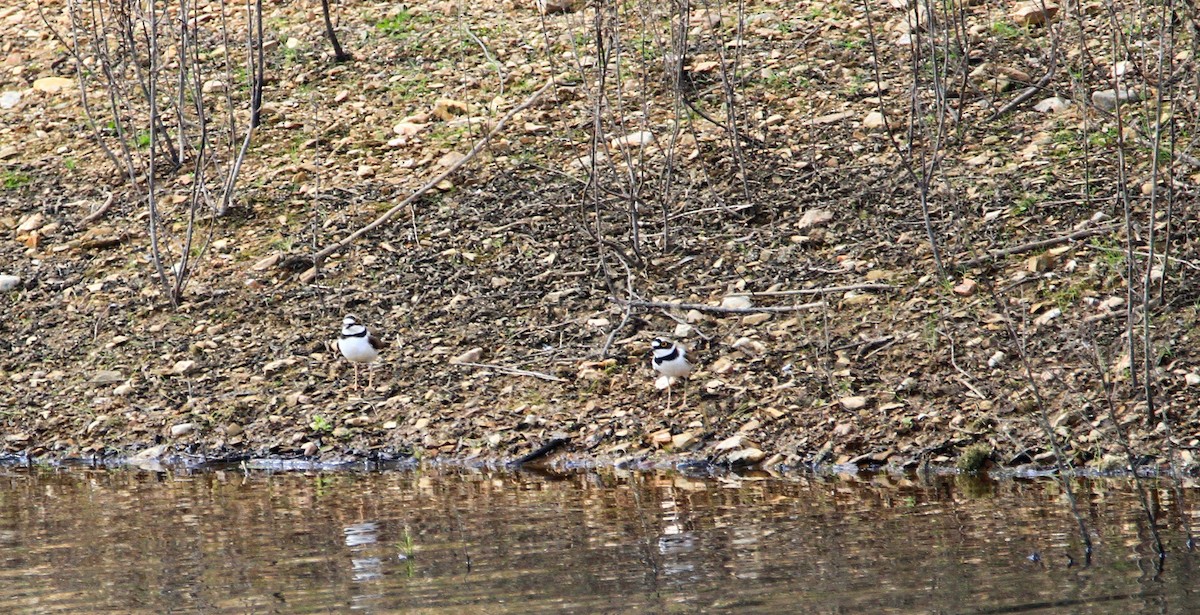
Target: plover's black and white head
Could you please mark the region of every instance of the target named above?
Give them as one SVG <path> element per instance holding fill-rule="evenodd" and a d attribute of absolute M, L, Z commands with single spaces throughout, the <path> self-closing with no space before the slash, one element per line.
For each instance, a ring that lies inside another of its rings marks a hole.
<path fill-rule="evenodd" d="M 655 371 L 662 375 L 659 381 L 659 388 L 666 388 L 668 392 L 668 409 L 670 408 L 671 390 L 671 384 L 676 379 L 684 379 L 693 371 L 693 366 L 686 357 L 686 350 L 682 345 L 663 338 L 656 338 L 651 342 L 652 354 L 651 365 Z M 686 404 L 686 385 L 684 385 L 684 404 Z"/>
<path fill-rule="evenodd" d="M 358 371 L 360 364 L 370 364 L 378 358 L 378 352 L 383 346 L 382 341 L 369 333 L 368 329 L 352 315 L 346 315 L 343 320 L 343 324 L 337 344 L 343 356 L 354 364 L 355 374 L 355 389 L 357 389 L 359 380 Z M 369 388 L 371 384 L 372 373 L 368 367 Z"/>

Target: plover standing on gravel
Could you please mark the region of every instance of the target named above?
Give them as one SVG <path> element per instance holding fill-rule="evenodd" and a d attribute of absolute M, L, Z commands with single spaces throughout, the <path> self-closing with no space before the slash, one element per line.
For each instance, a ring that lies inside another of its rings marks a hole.
<path fill-rule="evenodd" d="M 368 388 L 372 387 L 373 375 L 369 365 L 378 358 L 378 350 L 383 347 L 383 341 L 370 334 L 366 326 L 358 322 L 357 318 L 351 315 L 346 315 L 343 320 L 343 324 L 337 344 L 343 356 L 354 364 L 354 387 L 357 391 L 359 384 L 359 364 L 368 364 Z"/>
<path fill-rule="evenodd" d="M 653 369 L 661 375 L 656 384 L 659 389 L 666 388 L 668 393 L 667 407 L 670 408 L 671 402 L 671 384 L 676 379 L 686 379 L 693 369 L 693 365 L 687 359 L 685 355 L 686 351 L 682 345 L 663 338 L 655 338 L 651 343 L 653 357 L 651 362 Z M 683 403 L 686 406 L 686 381 L 684 382 Z"/>

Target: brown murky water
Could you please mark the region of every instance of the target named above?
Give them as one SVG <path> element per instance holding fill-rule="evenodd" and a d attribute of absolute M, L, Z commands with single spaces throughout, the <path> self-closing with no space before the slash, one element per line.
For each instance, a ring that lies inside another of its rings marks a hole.
<path fill-rule="evenodd" d="M 227 613 L 412 613 L 680 613 L 730 610 L 742 613 L 1200 613 L 1200 574 L 1183 525 L 1196 520 L 1195 489 L 1185 489 L 1182 507 L 1168 483 L 1153 492 L 1168 556 L 1157 570 L 1149 524 L 1130 481 L 1080 481 L 1081 509 L 1097 550 L 1086 566 L 1078 528 L 1052 480 L 986 482 L 943 477 L 930 482 L 894 477 L 727 477 L 711 480 L 669 474 L 607 473 L 550 477 L 533 473 L 439 469 L 377 473 L 151 472 L 132 469 L 0 469 L 0 613 L 182 612 Z"/>

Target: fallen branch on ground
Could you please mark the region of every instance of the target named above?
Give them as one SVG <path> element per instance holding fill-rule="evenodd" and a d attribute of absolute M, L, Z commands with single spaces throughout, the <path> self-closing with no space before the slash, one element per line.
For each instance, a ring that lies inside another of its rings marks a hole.
<path fill-rule="evenodd" d="M 451 365 L 457 365 L 492 370 L 513 375 L 528 376 L 550 381 L 559 382 L 566 382 L 565 379 L 549 374 L 496 365 L 467 362 L 452 362 Z"/>
<path fill-rule="evenodd" d="M 888 284 L 876 283 L 866 283 L 862 284 L 809 289 L 804 289 L 777 291 L 765 291 L 734 293 L 730 293 L 731 296 L 779 296 L 813 294 L 819 294 L 850 291 L 857 290 L 893 290 L 896 288 Z"/>
<path fill-rule="evenodd" d="M 740 308 L 717 306 L 702 304 L 681 303 L 635 300 L 625 301 L 614 299 L 619 304 L 633 307 L 670 308 L 688 310 L 695 310 L 703 312 L 744 314 L 754 313 L 773 312 L 789 312 L 806 310 L 824 306 L 825 302 L 815 302 L 804 304 L 785 306 L 767 306 Z"/>
<path fill-rule="evenodd" d="M 499 133 L 514 115 L 530 106 L 554 85 L 555 81 L 551 79 L 522 103 L 511 110 L 501 118 L 490 132 L 476 143 L 474 147 L 462 158 L 422 186 L 407 198 L 390 209 L 375 220 L 339 241 L 312 255 L 312 267 L 302 275 L 301 279 L 306 282 L 313 278 L 327 257 L 343 249 L 361 237 L 386 223 L 394 216 L 476 157 L 493 137 Z"/>
<path fill-rule="evenodd" d="M 1019 245 L 1009 248 L 993 251 L 984 256 L 968 260 L 958 264 L 956 268 L 971 268 L 986 263 L 995 261 L 1007 256 L 1055 246 L 1064 243 L 1116 230 L 1119 225 L 1111 225 L 1107 226 L 1080 230 L 1066 235 Z"/>
<path fill-rule="evenodd" d="M 88 226 L 93 222 L 105 214 L 111 207 L 115 200 L 115 193 L 110 193 L 105 202 L 97 209 L 79 222 L 79 227 L 84 227 Z"/>

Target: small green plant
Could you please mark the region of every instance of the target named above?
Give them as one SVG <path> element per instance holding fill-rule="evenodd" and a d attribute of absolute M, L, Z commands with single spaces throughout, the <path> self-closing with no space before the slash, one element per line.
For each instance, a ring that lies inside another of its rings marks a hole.
<path fill-rule="evenodd" d="M 956 466 L 959 471 L 966 473 L 976 473 L 983 468 L 984 464 L 990 457 L 992 453 L 992 447 L 984 443 L 976 443 L 963 450 L 956 462 Z"/>
<path fill-rule="evenodd" d="M 318 414 L 313 416 L 310 423 L 310 427 L 314 432 L 323 433 L 331 432 L 333 428 L 332 424 L 324 417 Z"/>
<path fill-rule="evenodd" d="M 428 17 L 415 16 L 413 13 L 407 10 L 402 10 L 395 15 L 385 18 L 375 23 L 376 29 L 383 35 L 394 38 L 405 38 L 414 28 L 414 24 L 420 22 L 430 22 Z"/>
<path fill-rule="evenodd" d="M 1005 38 L 1018 38 L 1022 33 L 1022 29 L 1005 22 L 994 22 L 991 28 L 994 33 Z"/>
<path fill-rule="evenodd" d="M 144 149 L 150 146 L 151 139 L 150 132 L 139 131 L 134 138 L 134 144 L 137 149 Z"/>
<path fill-rule="evenodd" d="M 71 171 L 75 171 L 77 168 L 77 161 L 72 158 L 67 158 L 62 162 L 65 168 Z"/>
<path fill-rule="evenodd" d="M 15 171 L 6 171 L 3 176 L 3 188 L 6 190 L 12 190 L 18 188 L 31 182 L 31 178 L 29 175 Z"/>

